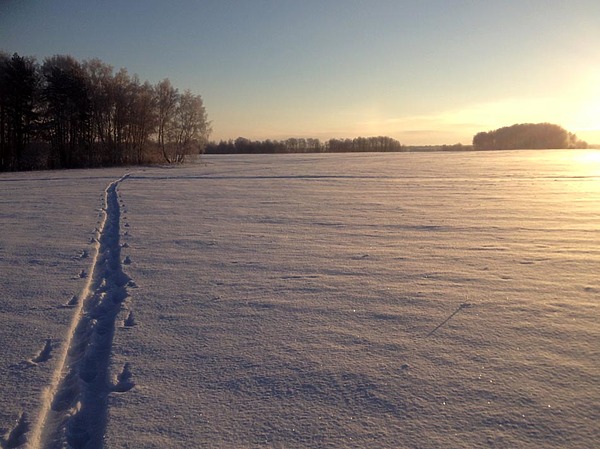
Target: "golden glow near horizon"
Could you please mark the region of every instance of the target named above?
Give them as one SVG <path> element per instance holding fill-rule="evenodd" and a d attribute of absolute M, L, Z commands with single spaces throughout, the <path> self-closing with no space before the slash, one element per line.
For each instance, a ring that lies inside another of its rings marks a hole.
<path fill-rule="evenodd" d="M 584 98 L 580 101 L 580 110 L 574 114 L 574 120 L 571 126 L 574 128 L 581 130 L 600 130 L 600 72 L 599 70 L 596 82 L 587 91 L 583 93 Z"/>
<path fill-rule="evenodd" d="M 477 127 L 479 131 L 486 131 L 504 126 L 509 126 L 516 123 L 532 123 L 547 122 L 557 124 L 574 133 L 591 144 L 600 143 L 600 133 L 600 67 L 584 73 L 561 91 L 552 96 L 524 98 L 507 98 L 491 102 L 472 105 L 442 114 L 438 118 L 442 125 L 447 125 L 451 127 Z"/>
<path fill-rule="evenodd" d="M 573 78 L 560 87 L 551 95 L 540 97 L 507 97 L 479 103 L 465 104 L 453 109 L 415 115 L 408 115 L 393 117 L 385 113 L 385 105 L 374 103 L 357 111 L 348 111 L 337 119 L 342 119 L 330 133 L 332 137 L 342 137 L 386 135 L 399 139 L 403 144 L 450 144 L 457 143 L 470 144 L 473 136 L 480 131 L 488 131 L 517 123 L 540 123 L 545 122 L 557 124 L 591 144 L 600 144 L 600 68 L 595 68 L 587 71 L 583 70 L 575 72 Z"/>

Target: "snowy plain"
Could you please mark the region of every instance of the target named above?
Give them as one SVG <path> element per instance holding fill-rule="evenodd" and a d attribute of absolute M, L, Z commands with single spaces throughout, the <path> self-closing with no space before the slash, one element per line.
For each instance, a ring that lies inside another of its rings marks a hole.
<path fill-rule="evenodd" d="M 308 155 L 210 156 L 190 166 L 0 174 L 0 433 L 5 447 L 54 448 L 152 448 L 206 447 L 215 448 L 474 448 L 595 448 L 600 440 L 600 156 L 598 151 L 517 151 L 513 152 Z"/>

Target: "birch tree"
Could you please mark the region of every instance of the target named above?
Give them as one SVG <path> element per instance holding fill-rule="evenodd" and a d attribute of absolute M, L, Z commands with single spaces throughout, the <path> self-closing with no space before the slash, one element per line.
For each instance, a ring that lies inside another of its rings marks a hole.
<path fill-rule="evenodd" d="M 171 127 L 177 108 L 179 97 L 178 90 L 172 86 L 168 78 L 157 84 L 155 88 L 156 101 L 157 105 L 157 141 L 166 162 L 170 163 L 174 162 L 169 153 L 167 146 L 169 142 L 168 138 Z"/>
<path fill-rule="evenodd" d="M 183 162 L 185 156 L 191 154 L 197 154 L 201 153 L 208 140 L 210 129 L 206 111 L 202 99 L 200 95 L 194 95 L 190 90 L 186 90 L 179 98 L 178 105 L 175 112 L 170 131 L 174 154 L 171 155 L 171 159 L 175 162 Z"/>

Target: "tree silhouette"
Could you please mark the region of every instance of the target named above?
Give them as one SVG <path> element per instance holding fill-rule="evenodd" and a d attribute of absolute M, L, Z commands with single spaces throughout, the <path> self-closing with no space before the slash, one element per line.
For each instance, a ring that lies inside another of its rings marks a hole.
<path fill-rule="evenodd" d="M 210 127 L 201 96 L 192 94 L 190 90 L 186 90 L 184 93 L 178 96 L 178 103 L 173 116 L 167 133 L 171 144 L 169 159 L 176 162 L 182 162 L 186 155 L 194 153 L 199 154 L 205 145 L 210 131 Z"/>
<path fill-rule="evenodd" d="M 45 59 L 40 68 L 34 58 L 22 57 L 15 53 L 12 57 L 0 51 L 0 171 L 25 169 L 86 167 L 141 163 L 148 161 L 158 161 L 158 152 L 166 162 L 182 162 L 186 154 L 203 152 L 211 130 L 202 97 L 187 90 L 182 94 L 166 79 L 154 86 L 148 82 L 141 83 L 137 75 L 130 76 L 126 69 L 122 68 L 115 73 L 113 67 L 95 58 L 81 63 L 70 55 L 56 55 Z"/>
<path fill-rule="evenodd" d="M 40 79 L 35 62 L 32 58 L 22 57 L 15 53 L 11 58 L 6 55 L 0 55 L 0 170 L 14 170 L 21 167 L 26 146 L 31 140 L 35 133 L 35 122 L 37 115 L 36 109 L 40 90 Z"/>
<path fill-rule="evenodd" d="M 510 126 L 487 132 L 480 132 L 473 137 L 473 146 L 475 150 L 500 150 L 523 149 L 554 149 L 587 148 L 587 143 L 577 139 L 576 135 L 568 132 L 558 125 L 547 123 L 540 123 L 536 124 L 517 124 Z"/>
<path fill-rule="evenodd" d="M 158 127 L 157 131 L 159 144 L 164 158 L 170 164 L 172 161 L 168 150 L 167 152 L 168 135 L 171 123 L 175 115 L 179 96 L 178 90 L 171 85 L 169 79 L 165 79 L 156 85 L 155 92 L 157 103 L 157 109 Z"/>
<path fill-rule="evenodd" d="M 45 60 L 42 66 L 42 72 L 46 82 L 43 91 L 44 98 L 46 103 L 45 118 L 52 150 L 50 168 L 68 168 L 89 165 L 89 152 L 91 140 L 91 121 L 92 113 L 89 86 L 83 68 L 80 63 L 70 56 L 62 55 L 57 55 Z"/>
<path fill-rule="evenodd" d="M 406 148 L 401 145 L 398 141 L 392 138 L 383 136 L 376 137 L 360 137 L 353 139 L 331 139 L 323 144 L 317 138 L 291 138 L 281 141 L 274 141 L 270 140 L 260 141 L 252 141 L 243 137 L 239 137 L 233 141 L 222 141 L 217 144 L 213 142 L 206 145 L 206 153 L 215 154 L 250 153 L 254 154 L 261 153 L 306 153 L 329 152 L 390 152 L 405 151 Z"/>

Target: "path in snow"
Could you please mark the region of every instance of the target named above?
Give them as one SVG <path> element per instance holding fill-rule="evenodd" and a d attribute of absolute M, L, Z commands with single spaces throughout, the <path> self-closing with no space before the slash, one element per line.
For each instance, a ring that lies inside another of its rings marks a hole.
<path fill-rule="evenodd" d="M 125 367 L 114 383 L 109 377 L 109 363 L 116 318 L 127 295 L 127 285 L 130 279 L 122 270 L 120 255 L 120 209 L 117 186 L 129 176 L 125 175 L 108 186 L 105 192 L 104 219 L 98 231 L 95 256 L 88 276 L 88 280 L 82 293 L 50 386 L 44 394 L 43 403 L 37 422 L 32 430 L 29 447 L 33 449 L 49 449 L 66 447 L 94 449 L 102 447 L 104 431 L 106 425 L 108 396 L 112 391 L 121 392 L 127 391 L 133 387 L 129 365 Z M 38 358 L 48 351 L 45 347 Z M 25 433 L 28 426 L 22 426 Z M 18 440 L 20 434 L 13 437 Z"/>

